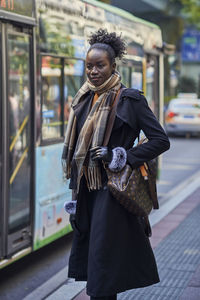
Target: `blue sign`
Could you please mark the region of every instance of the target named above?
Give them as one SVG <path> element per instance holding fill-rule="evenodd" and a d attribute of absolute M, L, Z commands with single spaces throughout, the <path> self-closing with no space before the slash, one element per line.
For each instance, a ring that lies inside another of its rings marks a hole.
<path fill-rule="evenodd" d="M 74 47 L 75 51 L 75 57 L 79 58 L 83 58 L 84 59 L 86 55 L 85 42 L 85 40 L 84 39 L 72 38 L 72 43 Z"/>
<path fill-rule="evenodd" d="M 184 32 L 182 39 L 182 51 L 181 55 L 182 57 L 182 61 L 189 62 L 200 62 L 200 31 L 194 30 L 188 30 Z"/>
<path fill-rule="evenodd" d="M 74 66 L 74 75 L 77 76 L 82 76 L 84 72 L 84 62 L 81 60 L 77 60 L 77 61 Z"/>
<path fill-rule="evenodd" d="M 46 110 L 48 111 L 43 111 L 42 114 L 43 114 L 43 118 L 54 118 L 55 112 L 52 110 Z"/>

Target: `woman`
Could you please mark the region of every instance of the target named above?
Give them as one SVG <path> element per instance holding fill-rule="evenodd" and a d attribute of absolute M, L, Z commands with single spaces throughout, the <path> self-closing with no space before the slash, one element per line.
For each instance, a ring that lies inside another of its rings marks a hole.
<path fill-rule="evenodd" d="M 146 236 L 144 227 L 140 218 L 130 213 L 115 200 L 107 188 L 107 178 L 104 163 L 113 171 L 121 170 L 127 162 L 132 168 L 136 168 L 146 161 L 153 159 L 169 148 L 169 142 L 165 133 L 148 106 L 146 99 L 138 90 L 126 89 L 122 91 L 117 103 L 116 117 L 108 144 L 104 147 L 106 130 L 109 125 L 109 114 L 122 86 L 119 74 L 116 70 L 115 58 L 121 58 L 125 52 L 125 45 L 122 39 L 114 33 L 109 33 L 105 30 L 100 29 L 89 39 L 90 47 L 87 53 L 86 64 L 87 81 L 78 92 L 73 100 L 65 141 L 65 144 L 62 157 L 67 178 L 70 178 L 70 187 L 73 191 L 73 200 L 66 205 L 66 210 L 71 213 L 71 222 L 74 230 L 73 241 L 69 263 L 69 276 L 78 280 L 87 281 L 87 294 L 93 299 L 117 299 L 117 294 L 126 290 L 150 285 L 159 282 L 159 278 L 155 261 L 148 237 Z M 133 148 L 133 144 L 141 129 L 149 139 L 147 143 Z"/>

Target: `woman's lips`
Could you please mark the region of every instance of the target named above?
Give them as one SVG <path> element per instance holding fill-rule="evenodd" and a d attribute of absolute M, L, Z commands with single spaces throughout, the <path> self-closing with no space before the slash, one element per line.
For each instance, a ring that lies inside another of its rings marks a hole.
<path fill-rule="evenodd" d="M 95 85 L 96 86 L 101 84 L 102 80 L 102 78 L 100 77 L 90 77 L 91 84 L 92 82 L 94 86 Z"/>
<path fill-rule="evenodd" d="M 97 77 L 93 77 L 92 76 L 91 81 L 97 81 L 101 78 Z"/>

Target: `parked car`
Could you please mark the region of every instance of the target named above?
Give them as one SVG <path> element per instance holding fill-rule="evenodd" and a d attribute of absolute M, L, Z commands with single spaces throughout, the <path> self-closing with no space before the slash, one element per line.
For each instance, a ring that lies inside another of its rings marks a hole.
<path fill-rule="evenodd" d="M 194 98 L 185 97 L 180 98 L 172 99 L 169 103 L 168 107 L 165 113 L 165 126 L 166 132 L 170 135 L 188 135 L 186 134 L 195 135 L 200 135 L 200 99 Z"/>

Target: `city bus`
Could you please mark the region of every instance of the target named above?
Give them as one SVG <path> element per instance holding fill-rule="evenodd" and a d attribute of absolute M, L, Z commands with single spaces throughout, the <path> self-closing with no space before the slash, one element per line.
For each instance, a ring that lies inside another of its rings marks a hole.
<path fill-rule="evenodd" d="M 121 34 L 127 45 L 127 55 L 122 61 L 118 62 L 118 69 L 122 76 L 122 82 L 128 87 L 143 90 L 151 108 L 162 123 L 163 96 L 163 66 L 162 37 L 160 28 L 156 25 L 138 18 L 127 12 L 104 3 L 93 0 L 36 0 L 1 0 L 0 5 L 0 144 L 0 269 L 5 266 L 67 234 L 72 230 L 69 221 L 69 216 L 65 213 L 63 205 L 72 196 L 67 183 L 63 178 L 61 163 L 61 155 L 70 106 L 72 99 L 85 80 L 85 57 L 88 47 L 88 38 L 91 33 L 101 28 Z"/>

